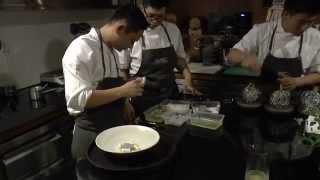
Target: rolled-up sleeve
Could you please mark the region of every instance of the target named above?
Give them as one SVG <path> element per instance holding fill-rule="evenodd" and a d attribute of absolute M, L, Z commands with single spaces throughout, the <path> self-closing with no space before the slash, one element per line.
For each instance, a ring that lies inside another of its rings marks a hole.
<path fill-rule="evenodd" d="M 235 44 L 233 48 L 238 49 L 242 51 L 253 53 L 257 53 L 258 49 L 258 37 L 259 29 L 258 25 L 255 25 L 240 41 L 236 44 Z"/>
<path fill-rule="evenodd" d="M 67 108 L 68 112 L 72 115 L 76 115 L 84 111 L 86 104 L 92 93 L 93 89 L 95 89 L 92 78 L 90 77 L 89 68 L 84 62 L 83 64 L 82 58 L 89 58 L 90 53 L 86 54 L 82 52 L 79 53 L 79 50 L 75 51 L 75 48 L 69 48 L 66 52 L 63 58 L 62 62 L 63 70 L 65 81 L 65 93 Z"/>
<path fill-rule="evenodd" d="M 119 59 L 119 64 L 120 64 L 119 68 L 122 69 L 129 69 L 130 65 L 130 49 L 126 49 L 121 51 L 116 51 L 118 55 Z"/>
<path fill-rule="evenodd" d="M 310 72 L 313 73 L 320 73 L 320 51 L 319 49 L 315 56 L 310 65 Z"/>

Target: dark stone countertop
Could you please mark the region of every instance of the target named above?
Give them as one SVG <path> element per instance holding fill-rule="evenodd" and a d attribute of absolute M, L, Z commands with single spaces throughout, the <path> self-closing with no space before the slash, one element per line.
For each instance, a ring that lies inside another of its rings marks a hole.
<path fill-rule="evenodd" d="M 222 104 L 221 113 L 225 115 L 223 128 L 218 131 L 214 131 L 190 126 L 176 127 L 168 126 L 156 127 L 160 133 L 168 135 L 172 137 L 173 142 L 177 147 L 173 165 L 167 167 L 172 170 L 168 173 L 170 178 L 175 179 L 191 180 L 193 179 L 206 180 L 219 179 L 223 180 L 227 179 L 240 180 L 244 180 L 246 169 L 246 163 L 248 152 L 248 145 L 252 143 L 260 143 L 271 144 L 271 149 L 283 146 L 290 147 L 292 139 L 290 135 L 293 129 L 296 133 L 297 124 L 293 120 L 292 116 L 287 117 L 281 122 L 274 122 L 271 117 L 261 109 L 250 111 L 239 108 L 235 102 L 241 88 L 250 81 L 261 83 L 259 79 L 255 77 L 245 77 L 225 76 L 221 74 L 211 75 L 206 75 L 198 74 L 194 76 L 197 83 L 207 90 L 205 97 L 214 100 L 219 100 Z M 272 162 L 269 167 L 270 180 L 301 180 L 306 179 L 315 180 L 320 178 L 319 166 L 320 158 L 320 151 L 315 148 L 311 155 L 297 159 L 289 159 L 285 157 L 273 157 Z M 269 134 L 273 132 L 278 132 L 284 130 L 284 136 L 280 137 L 281 133 L 274 137 Z M 93 167 L 84 162 L 85 169 Z M 155 179 L 161 179 L 163 172 L 160 172 L 159 178 L 152 176 Z M 140 179 L 131 174 L 129 177 L 133 179 Z M 110 176 L 111 179 L 116 179 L 120 176 Z M 150 179 L 150 175 L 146 175 L 146 179 Z M 287 148 L 285 153 L 290 153 Z M 178 73 L 177 78 L 182 77 Z M 88 173 L 91 173 L 89 169 Z"/>
<path fill-rule="evenodd" d="M 29 88 L 27 88 L 17 92 L 15 97 L 6 98 L 6 102 L 4 107 L 0 113 L 0 143 L 3 143 L 30 130 L 48 122 L 50 120 L 64 116 L 68 116 L 66 109 L 65 102 L 64 93 L 62 92 L 59 93 L 53 92 L 45 94 L 43 100 L 36 102 L 31 101 L 29 97 Z"/>
<path fill-rule="evenodd" d="M 200 128 L 195 128 L 188 126 L 179 127 L 167 126 L 162 127 L 158 130 L 163 134 L 170 137 L 173 142 L 177 147 L 177 151 L 174 158 L 174 162 L 169 173 L 171 178 L 187 180 L 196 179 L 202 180 L 221 179 L 227 179 L 240 180 L 244 179 L 246 164 L 246 140 L 251 141 L 250 137 L 255 130 L 261 131 L 266 126 L 264 117 L 267 117 L 260 110 L 247 112 L 241 110 L 234 104 L 234 96 L 240 91 L 234 88 L 232 82 L 246 83 L 251 80 L 255 81 L 256 78 L 227 77 L 220 74 L 209 76 L 199 74 L 195 77 L 197 81 L 212 81 L 211 85 L 207 89 L 210 93 L 205 96 L 215 100 L 220 100 L 222 103 L 222 113 L 226 115 L 223 127 L 220 131 L 212 131 Z M 12 108 L 8 105 L 1 114 L 0 139 L 0 143 L 20 135 L 29 130 L 47 122 L 52 119 L 67 115 L 65 104 L 64 94 L 47 94 L 45 97 L 45 106 L 37 109 L 33 107 L 28 95 L 29 89 L 20 91 L 17 97 L 17 104 L 16 108 Z M 319 175 L 318 166 L 320 161 L 319 150 L 316 151 L 307 157 L 293 161 L 284 160 L 273 164 L 270 168 L 271 173 L 270 180 L 295 180 L 306 179 L 311 180 L 320 179 Z M 85 162 L 83 172 L 92 166 Z M 221 85 L 219 82 L 228 80 L 233 80 Z M 130 174 L 130 179 L 138 179 Z M 214 88 L 220 86 L 220 91 Z M 203 86 L 208 86 L 204 82 Z M 227 92 L 232 90 L 233 93 Z M 232 85 L 229 88 L 228 84 Z M 280 142 L 275 142 L 276 145 Z"/>

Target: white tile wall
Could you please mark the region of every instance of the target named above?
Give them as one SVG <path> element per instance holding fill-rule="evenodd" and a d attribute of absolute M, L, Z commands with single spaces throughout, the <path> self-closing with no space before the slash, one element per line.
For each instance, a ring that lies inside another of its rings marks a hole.
<path fill-rule="evenodd" d="M 41 73 L 61 68 L 61 59 L 66 48 L 73 38 L 69 31 L 69 24 L 76 22 L 87 22 L 90 24 L 98 26 L 102 24 L 107 18 L 111 14 L 111 10 L 88 10 L 84 11 L 59 11 L 47 12 L 35 11 L 37 12 L 21 11 L 16 12 L 8 11 L 0 11 L 0 40 L 3 46 L 0 52 L 0 86 L 4 84 L 13 83 L 19 88 L 26 87 L 40 82 L 39 77 Z"/>

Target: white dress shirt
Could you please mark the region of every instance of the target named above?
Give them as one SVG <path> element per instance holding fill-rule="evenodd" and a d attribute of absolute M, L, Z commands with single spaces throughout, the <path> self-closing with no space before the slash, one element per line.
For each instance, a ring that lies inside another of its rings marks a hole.
<path fill-rule="evenodd" d="M 132 49 L 124 50 L 119 53 L 119 60 L 121 69 L 129 69 L 129 74 L 133 75 L 137 73 L 141 65 L 142 59 L 142 38 L 134 43 Z M 144 31 L 143 34 L 145 42 L 145 49 L 156 49 L 169 47 L 170 43 L 166 34 L 162 26 L 158 26 L 153 29 L 149 28 Z M 164 27 L 167 29 L 170 38 L 176 52 L 178 56 L 187 60 L 189 59 L 184 49 L 181 32 L 175 24 L 167 22 L 163 22 Z"/>
<path fill-rule="evenodd" d="M 269 52 L 269 46 L 274 28 L 275 28 L 277 24 L 277 28 L 274 39 L 271 54 L 276 57 L 283 58 L 296 58 L 299 54 L 300 40 L 300 36 L 296 36 L 290 33 L 285 32 L 281 24 L 281 18 L 279 21 L 275 21 L 256 25 L 244 36 L 242 40 L 235 45 L 234 48 L 244 51 L 253 53 L 257 54 L 258 64 L 262 65 L 265 58 Z M 303 34 L 303 41 L 301 54 L 304 73 L 316 72 L 320 73 L 320 33 L 317 29 L 313 28 L 308 28 Z"/>
<path fill-rule="evenodd" d="M 90 97 L 93 90 L 95 90 L 97 86 L 99 81 L 103 79 L 103 69 L 101 52 L 100 47 L 100 41 L 97 33 L 93 27 L 89 33 L 81 36 L 75 39 L 69 46 L 66 51 L 62 60 L 62 64 L 63 68 L 65 83 L 65 94 L 68 112 L 72 115 L 76 115 L 84 111 L 85 106 L 87 101 Z M 118 77 L 117 69 L 115 62 L 118 64 L 117 60 L 115 60 L 110 48 L 103 43 L 105 65 L 106 67 L 105 77 Z M 114 53 L 116 58 L 117 59 L 117 53 Z"/>

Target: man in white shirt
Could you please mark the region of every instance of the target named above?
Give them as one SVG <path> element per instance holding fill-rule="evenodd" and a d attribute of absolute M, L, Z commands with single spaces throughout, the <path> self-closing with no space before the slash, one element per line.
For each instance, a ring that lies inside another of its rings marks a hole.
<path fill-rule="evenodd" d="M 112 16 L 108 22 L 99 29 L 92 28 L 90 32 L 75 39 L 70 45 L 66 51 L 62 61 L 65 81 L 65 94 L 68 112 L 75 117 L 75 126 L 72 145 L 72 151 L 74 158 L 79 159 L 85 158 L 88 147 L 98 133 L 108 128 L 119 125 L 124 124 L 124 119 L 129 120 L 134 118 L 133 109 L 130 104 L 126 99 L 142 95 L 143 89 L 143 84 L 140 79 L 134 80 L 124 83 L 123 78 L 119 76 L 118 58 L 114 50 L 120 50 L 132 47 L 133 43 L 140 38 L 143 32 L 147 28 L 148 23 L 140 9 L 128 6 L 124 6 L 116 11 Z"/>
<path fill-rule="evenodd" d="M 150 25 L 148 29 L 143 32 L 143 36 L 136 42 L 134 44 L 132 48 L 125 51 L 120 52 L 119 56 L 120 60 L 120 67 L 128 76 L 128 78 L 133 77 L 145 77 L 145 87 L 143 96 L 135 98 L 133 98 L 132 103 L 137 114 L 144 112 L 147 109 L 163 100 L 177 95 L 178 93 L 177 86 L 175 82 L 174 68 L 176 68 L 183 73 L 186 87 L 194 94 L 198 93 L 193 86 L 190 72 L 187 63 L 188 58 L 183 45 L 181 32 L 176 25 L 162 20 L 166 17 L 165 16 L 167 3 L 166 0 L 144 0 L 141 8 Z"/>
<path fill-rule="evenodd" d="M 288 89 L 293 89 L 305 86 L 313 85 L 320 82 L 320 32 L 310 26 L 319 18 L 320 10 L 320 0 L 286 0 L 283 13 L 282 18 L 277 21 L 255 25 L 243 38 L 240 42 L 235 45 L 228 55 L 228 62 L 234 65 L 238 64 L 253 71 L 260 72 L 261 77 L 270 81 L 279 81 L 283 88 Z"/>

